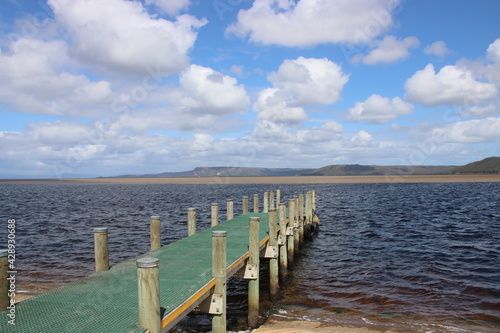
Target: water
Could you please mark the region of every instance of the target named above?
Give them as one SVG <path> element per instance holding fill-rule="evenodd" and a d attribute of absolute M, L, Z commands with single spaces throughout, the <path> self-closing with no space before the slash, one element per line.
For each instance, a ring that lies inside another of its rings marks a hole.
<path fill-rule="evenodd" d="M 315 240 L 307 245 L 293 272 L 293 279 L 283 290 L 284 296 L 275 311 L 286 317 L 315 320 L 344 325 L 417 332 L 500 332 L 500 183 L 433 183 L 425 184 L 203 185 L 0 185 L 0 221 L 5 224 L 8 219 L 16 219 L 16 264 L 18 268 L 18 289 L 45 290 L 93 272 L 93 227 L 108 227 L 111 265 L 149 251 L 149 215 L 162 216 L 162 244 L 167 244 L 186 235 L 187 208 L 196 207 L 198 211 L 198 231 L 210 226 L 210 203 L 219 202 L 221 221 L 225 218 L 225 199 L 235 198 L 235 215 L 241 212 L 241 196 L 248 195 L 252 207 L 252 194 L 281 188 L 283 201 L 314 188 L 317 192 L 318 214 L 322 221 L 321 231 Z M 236 282 L 231 301 L 237 309 L 233 316 L 241 316 L 245 306 L 243 287 Z M 7 227 L 0 227 L 0 239 L 6 240 Z M 200 322 L 190 329 L 201 330 L 206 323 Z"/>

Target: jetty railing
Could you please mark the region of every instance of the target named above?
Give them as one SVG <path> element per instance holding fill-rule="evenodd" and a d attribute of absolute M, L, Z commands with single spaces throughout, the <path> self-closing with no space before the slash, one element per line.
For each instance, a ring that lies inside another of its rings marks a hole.
<path fill-rule="evenodd" d="M 151 332 L 167 332 L 194 309 L 213 315 L 212 332 L 226 332 L 226 284 L 228 278 L 240 278 L 248 280 L 248 323 L 251 328 L 259 325 L 259 286 L 261 258 L 269 259 L 270 299 L 276 300 L 279 294 L 280 282 L 285 280 L 298 252 L 304 241 L 305 230 L 316 218 L 315 190 L 310 191 L 304 196 L 297 196 L 288 201 L 288 208 L 281 202 L 281 190 L 263 193 L 263 213 L 259 212 L 258 195 L 254 195 L 254 213 L 248 213 L 248 197 L 242 197 L 242 215 L 234 217 L 234 200 L 227 199 L 227 221 L 219 224 L 218 205 L 212 204 L 211 228 L 197 233 L 196 226 L 196 209 L 188 208 L 188 237 L 165 246 L 160 245 L 160 232 L 161 220 L 159 216 L 150 216 L 150 233 L 151 251 L 134 259 L 110 267 L 108 257 L 108 228 L 94 228 L 94 237 L 96 272 L 91 275 L 16 304 L 11 302 L 7 277 L 8 268 L 5 250 L 0 250 L 0 312 L 0 332 Z"/>

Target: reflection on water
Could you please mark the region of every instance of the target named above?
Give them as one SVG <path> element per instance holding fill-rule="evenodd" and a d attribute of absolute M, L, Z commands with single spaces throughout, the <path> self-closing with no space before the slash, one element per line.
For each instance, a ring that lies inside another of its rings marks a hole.
<path fill-rule="evenodd" d="M 93 227 L 108 227 L 111 265 L 149 251 L 149 215 L 162 216 L 162 243 L 167 244 L 186 235 L 187 208 L 198 208 L 198 231 L 210 226 L 210 203 L 220 203 L 221 222 L 225 219 L 225 199 L 235 198 L 235 214 L 241 213 L 241 197 L 281 188 L 284 202 L 294 195 L 302 194 L 313 188 L 317 190 L 318 214 L 323 222 L 319 236 L 306 247 L 293 272 L 293 279 L 284 290 L 284 297 L 277 307 L 282 315 L 354 325 L 381 327 L 406 331 L 436 332 L 463 331 L 491 332 L 500 330 L 500 183 L 454 183 L 450 184 L 354 184 L 272 185 L 0 185 L 0 220 L 16 219 L 18 282 L 20 289 L 47 289 L 93 272 Z M 232 317 L 245 316 L 245 283 L 234 282 L 231 293 Z M 195 330 L 203 330 L 205 320 L 201 316 Z M 0 239 L 6 239 L 6 228 L 0 228 Z"/>

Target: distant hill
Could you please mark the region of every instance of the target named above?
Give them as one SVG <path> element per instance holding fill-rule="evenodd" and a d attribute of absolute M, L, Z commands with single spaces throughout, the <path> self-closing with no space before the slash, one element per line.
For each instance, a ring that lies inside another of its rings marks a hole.
<path fill-rule="evenodd" d="M 350 165 L 331 165 L 320 168 L 309 174 L 304 175 L 319 176 L 344 176 L 367 175 L 419 175 L 442 174 L 450 174 L 457 166 L 387 166 L 365 165 L 354 164 Z"/>
<path fill-rule="evenodd" d="M 106 178 L 160 178 L 201 177 L 248 177 L 305 176 L 357 176 L 364 175 L 368 176 L 373 175 L 431 175 L 469 173 L 500 173 L 500 157 L 491 157 L 480 161 L 468 164 L 464 166 L 450 166 L 446 165 L 438 166 L 389 166 L 367 165 L 352 164 L 342 165 L 329 165 L 318 169 L 304 168 L 269 168 L 247 167 L 198 167 L 190 171 L 174 172 L 167 172 L 155 174 L 131 175 L 124 175 Z"/>
<path fill-rule="evenodd" d="M 460 174 L 467 174 L 490 173 L 500 173 L 500 157 L 490 157 L 476 162 L 470 163 L 466 165 L 459 167 L 455 168 L 451 173 Z"/>

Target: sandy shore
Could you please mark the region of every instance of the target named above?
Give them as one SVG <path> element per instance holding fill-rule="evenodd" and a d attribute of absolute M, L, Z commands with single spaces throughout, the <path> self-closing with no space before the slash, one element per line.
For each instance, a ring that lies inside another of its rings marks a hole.
<path fill-rule="evenodd" d="M 452 182 L 500 182 L 500 174 L 489 174 L 487 175 L 411 175 L 401 176 L 397 175 L 379 176 L 300 176 L 278 177 L 216 177 L 170 178 L 95 178 L 73 179 L 24 179 L 0 180 L 0 184 L 108 184 L 324 184 L 347 183 L 425 183 Z"/>

